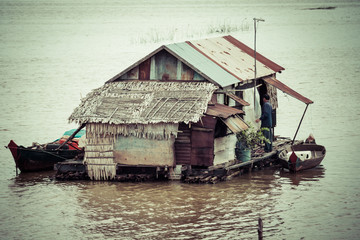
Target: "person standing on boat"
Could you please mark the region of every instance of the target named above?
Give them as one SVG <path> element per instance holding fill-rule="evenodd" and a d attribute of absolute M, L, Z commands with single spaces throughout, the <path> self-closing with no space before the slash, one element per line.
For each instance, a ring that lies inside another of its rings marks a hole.
<path fill-rule="evenodd" d="M 272 150 L 272 136 L 271 132 L 272 124 L 272 107 L 269 101 L 270 99 L 269 95 L 267 94 L 266 93 L 263 97 L 262 115 L 261 116 L 259 119 L 256 119 L 256 122 L 260 122 L 261 120 L 261 128 L 266 128 L 269 130 L 263 130 L 263 133 L 266 139 L 267 138 L 269 141 L 270 142 L 265 142 L 265 146 L 264 148 L 265 152 L 271 152 Z"/>

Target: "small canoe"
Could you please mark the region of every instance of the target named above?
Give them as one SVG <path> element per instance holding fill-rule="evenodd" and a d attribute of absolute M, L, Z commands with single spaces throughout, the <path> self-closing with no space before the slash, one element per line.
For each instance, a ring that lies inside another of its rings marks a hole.
<path fill-rule="evenodd" d="M 324 146 L 310 143 L 305 143 L 303 144 L 293 145 L 287 147 L 278 154 L 279 161 L 284 168 L 288 169 L 293 172 L 296 172 L 316 167 L 321 163 L 325 156 L 326 150 Z"/>

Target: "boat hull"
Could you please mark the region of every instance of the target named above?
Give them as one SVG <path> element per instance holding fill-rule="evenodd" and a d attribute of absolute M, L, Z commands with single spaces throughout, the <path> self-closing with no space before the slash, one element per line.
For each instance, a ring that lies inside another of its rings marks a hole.
<path fill-rule="evenodd" d="M 298 145 L 288 146 L 278 154 L 279 161 L 284 168 L 288 169 L 293 172 L 301 171 L 313 168 L 319 165 L 325 157 L 326 151 L 325 147 L 321 145 L 313 144 L 300 144 Z M 289 160 L 294 151 L 296 157 L 296 161 Z"/>
<path fill-rule="evenodd" d="M 17 168 L 22 172 L 32 172 L 37 171 L 50 170 L 54 168 L 54 164 L 64 161 L 68 159 L 80 158 L 83 154 L 83 150 L 79 150 L 59 149 L 61 150 L 53 149 L 38 149 L 26 148 L 18 145 L 11 140 L 8 146 L 11 152 L 15 162 Z"/>

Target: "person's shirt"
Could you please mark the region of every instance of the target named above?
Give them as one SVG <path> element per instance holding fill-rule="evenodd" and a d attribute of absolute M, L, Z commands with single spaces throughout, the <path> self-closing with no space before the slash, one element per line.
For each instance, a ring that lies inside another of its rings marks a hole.
<path fill-rule="evenodd" d="M 261 127 L 266 127 L 271 128 L 272 126 L 272 107 L 270 103 L 268 102 L 267 102 L 263 104 L 262 109 L 262 114 L 260 118 L 261 122 Z"/>

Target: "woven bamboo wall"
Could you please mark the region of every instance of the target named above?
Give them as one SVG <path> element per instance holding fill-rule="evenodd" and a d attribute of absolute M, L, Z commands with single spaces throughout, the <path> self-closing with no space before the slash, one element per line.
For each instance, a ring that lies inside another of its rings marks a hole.
<path fill-rule="evenodd" d="M 89 177 L 93 180 L 106 180 L 113 179 L 116 175 L 116 163 L 114 163 L 114 157 L 113 153 L 114 145 L 114 138 L 112 135 L 108 135 L 88 134 L 87 137 L 87 142 L 84 160 L 86 164 Z"/>

